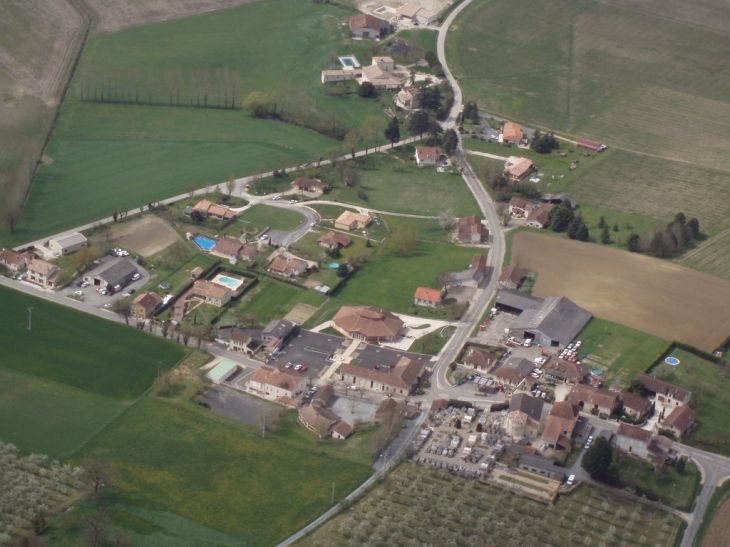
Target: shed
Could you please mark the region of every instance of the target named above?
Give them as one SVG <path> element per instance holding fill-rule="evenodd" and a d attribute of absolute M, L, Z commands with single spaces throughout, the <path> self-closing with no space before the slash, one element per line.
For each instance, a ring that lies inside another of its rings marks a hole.
<path fill-rule="evenodd" d="M 67 255 L 87 246 L 87 238 L 78 232 L 76 232 L 55 238 L 50 239 L 48 244 L 51 250 L 61 255 Z"/>
<path fill-rule="evenodd" d="M 215 383 L 218 384 L 225 382 L 230 376 L 238 370 L 238 364 L 228 360 L 223 360 L 210 370 L 207 372 L 206 377 Z"/>
<path fill-rule="evenodd" d="M 597 152 L 602 152 L 607 148 L 606 145 L 584 139 L 580 139 L 577 144 L 578 147 L 590 150 Z"/>

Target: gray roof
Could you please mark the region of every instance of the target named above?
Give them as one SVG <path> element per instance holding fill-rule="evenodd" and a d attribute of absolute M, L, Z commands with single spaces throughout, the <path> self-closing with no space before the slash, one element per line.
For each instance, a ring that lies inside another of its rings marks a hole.
<path fill-rule="evenodd" d="M 518 411 L 524 412 L 526 414 L 535 421 L 539 422 L 541 421 L 543 406 L 543 400 L 531 396 L 523 393 L 515 395 L 510 399 L 509 408 L 509 412 Z"/>
<path fill-rule="evenodd" d="M 52 238 L 51 241 L 54 241 L 63 247 L 67 247 L 75 245 L 86 242 L 88 238 L 77 232 L 75 232 L 70 234 L 56 238 Z"/>
<path fill-rule="evenodd" d="M 261 334 L 264 338 L 270 337 L 277 339 L 283 339 L 293 332 L 296 327 L 296 323 L 280 319 L 272 320 L 263 330 Z"/>
<path fill-rule="evenodd" d="M 541 198 L 542 201 L 546 203 L 561 203 L 566 199 L 571 203 L 571 208 L 575 209 L 577 206 L 577 202 L 568 196 L 564 194 L 544 194 Z"/>
<path fill-rule="evenodd" d="M 127 278 L 138 272 L 137 268 L 130 260 L 124 259 L 113 264 L 96 274 L 95 276 L 101 279 L 111 286 L 117 285 L 127 281 Z"/>
<path fill-rule="evenodd" d="M 543 300 L 539 298 L 511 289 L 503 289 L 497 292 L 495 303 L 499 304 L 520 310 L 524 310 L 537 308 L 542 304 Z"/>
<path fill-rule="evenodd" d="M 565 297 L 550 296 L 545 299 L 540 307 L 536 309 L 528 309 L 522 312 L 518 318 L 513 322 L 510 328 L 516 330 L 537 331 L 552 339 L 564 344 L 570 343 L 591 319 L 592 314 L 577 305 Z"/>
<path fill-rule="evenodd" d="M 502 369 L 506 368 L 510 368 L 515 370 L 523 376 L 528 376 L 533 370 L 535 368 L 532 362 L 524 358 L 516 356 L 511 356 L 506 360 L 500 368 Z"/>
<path fill-rule="evenodd" d="M 474 280 L 480 282 L 483 278 L 483 273 L 476 269 L 470 269 L 472 268 L 455 273 L 452 278 L 452 283 L 459 282 Z"/>
<path fill-rule="evenodd" d="M 523 454 L 519 460 L 520 465 L 527 465 L 535 468 L 542 469 L 558 473 L 562 473 L 564 475 L 566 470 L 557 466 L 553 460 L 539 455 Z"/>

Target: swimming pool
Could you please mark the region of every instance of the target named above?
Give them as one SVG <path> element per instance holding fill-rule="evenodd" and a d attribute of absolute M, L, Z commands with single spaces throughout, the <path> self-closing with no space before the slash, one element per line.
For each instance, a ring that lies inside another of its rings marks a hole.
<path fill-rule="evenodd" d="M 206 237 L 202 236 L 197 236 L 193 238 L 193 240 L 197 246 L 201 249 L 205 251 L 209 251 L 216 245 L 216 241 Z"/>
<path fill-rule="evenodd" d="M 227 276 L 223 274 L 218 274 L 212 281 L 219 284 L 224 285 L 231 289 L 235 291 L 242 285 L 245 283 L 245 280 L 243 279 Z"/>
<path fill-rule="evenodd" d="M 360 64 L 354 56 L 350 55 L 351 56 L 343 56 L 338 58 L 344 69 L 346 70 L 360 67 Z"/>

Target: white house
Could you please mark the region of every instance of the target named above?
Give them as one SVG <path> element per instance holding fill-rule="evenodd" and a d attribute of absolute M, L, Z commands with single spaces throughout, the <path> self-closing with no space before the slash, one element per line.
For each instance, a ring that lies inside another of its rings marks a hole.
<path fill-rule="evenodd" d="M 416 147 L 415 156 L 416 163 L 418 167 L 434 167 L 436 164 L 442 152 L 440 148 L 436 147 Z"/>
<path fill-rule="evenodd" d="M 61 255 L 68 255 L 87 246 L 88 242 L 85 236 L 77 232 L 53 239 L 50 239 L 48 245 L 52 251 Z"/>

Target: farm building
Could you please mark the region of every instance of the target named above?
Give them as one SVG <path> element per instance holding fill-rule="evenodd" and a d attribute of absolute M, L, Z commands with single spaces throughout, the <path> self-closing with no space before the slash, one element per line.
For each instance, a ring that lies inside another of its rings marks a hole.
<path fill-rule="evenodd" d="M 469 244 L 478 244 L 487 241 L 489 238 L 489 230 L 484 224 L 482 219 L 477 215 L 470 215 L 470 216 L 459 218 L 457 222 L 457 238 L 460 243 Z"/>
<path fill-rule="evenodd" d="M 123 287 L 132 281 L 132 279 L 138 272 L 137 267 L 129 259 L 123 259 L 116 262 L 93 269 L 84 276 L 85 280 L 94 286 L 103 288 L 109 290 Z"/>
<path fill-rule="evenodd" d="M 418 287 L 415 292 L 414 297 L 414 305 L 434 308 L 440 305 L 444 294 L 440 290 L 423 287 Z"/>
<path fill-rule="evenodd" d="M 138 295 L 133 301 L 131 305 L 131 315 L 138 320 L 145 320 L 151 318 L 163 303 L 163 298 L 158 294 L 154 292 L 145 292 L 145 293 Z"/>
<path fill-rule="evenodd" d="M 520 125 L 516 123 L 512 122 L 506 122 L 503 127 L 502 133 L 500 135 L 498 140 L 501 144 L 503 142 L 512 143 L 517 143 L 521 142 L 524 137 L 524 133 Z"/>
<path fill-rule="evenodd" d="M 371 221 L 370 215 L 361 214 L 351 211 L 345 211 L 335 220 L 334 227 L 340 229 L 351 231 L 357 229 L 365 228 Z"/>
<path fill-rule="evenodd" d="M 28 264 L 27 269 L 27 281 L 41 286 L 41 287 L 54 289 L 60 269 L 56 266 L 48 262 L 38 259 L 31 259 Z"/>
<path fill-rule="evenodd" d="M 498 291 L 495 301 L 495 305 L 498 309 L 512 313 L 519 313 L 529 309 L 539 308 L 544 300 L 515 290 L 507 289 L 503 289 Z"/>
<path fill-rule="evenodd" d="M 574 209 L 578 206 L 578 203 L 565 194 L 559 193 L 561 194 L 545 194 L 540 198 L 543 203 L 551 203 L 557 205 L 561 204 L 567 200 L 570 204 L 571 208 Z"/>
<path fill-rule="evenodd" d="M 28 256 L 27 254 L 18 252 L 11 248 L 5 248 L 0 254 L 0 264 L 12 272 L 21 272 L 26 270 L 29 261 L 32 257 Z"/>
<path fill-rule="evenodd" d="M 535 170 L 535 166 L 533 162 L 527 158 L 513 157 L 509 157 L 505 164 L 504 173 L 509 179 L 516 182 L 521 180 L 527 176 L 530 173 Z"/>
<path fill-rule="evenodd" d="M 317 179 L 311 179 L 303 177 L 297 177 L 292 183 L 292 187 L 296 190 L 302 193 L 310 194 L 314 196 L 319 196 L 325 193 L 329 186 L 327 183 Z"/>
<path fill-rule="evenodd" d="M 442 153 L 441 149 L 437 147 L 416 147 L 415 156 L 416 163 L 418 167 L 432 167 L 436 165 Z"/>
<path fill-rule="evenodd" d="M 206 373 L 206 378 L 210 379 L 213 383 L 218 384 L 223 383 L 235 373 L 239 370 L 238 364 L 227 360 L 223 360 Z"/>
<path fill-rule="evenodd" d="M 554 460 L 539 455 L 523 454 L 519 460 L 519 469 L 557 481 L 563 482 L 565 478 L 564 468 L 558 467 Z"/>
<path fill-rule="evenodd" d="M 516 336 L 527 339 L 532 338 L 535 343 L 551 347 L 562 348 L 568 345 L 585 326 L 592 317 L 591 313 L 581 308 L 565 297 L 550 296 L 543 300 L 539 307 L 525 309 L 511 325 L 509 330 Z"/>
<path fill-rule="evenodd" d="M 337 248 L 343 248 L 348 246 L 351 242 L 351 238 L 344 234 L 332 231 L 329 231 L 328 233 L 320 237 L 317 241 L 319 246 L 321 246 L 331 250 Z"/>
<path fill-rule="evenodd" d="M 602 144 L 592 141 L 582 139 L 577 142 L 578 147 L 586 149 L 597 152 L 602 152 L 607 148 L 606 145 Z"/>
<path fill-rule="evenodd" d="M 354 80 L 361 77 L 361 73 L 351 70 L 334 69 L 330 70 L 321 70 L 321 82 L 324 84 L 336 82 L 347 81 Z"/>
<path fill-rule="evenodd" d="M 490 372 L 497 363 L 499 359 L 497 355 L 487 352 L 471 348 L 469 354 L 464 359 L 464 364 L 470 366 L 473 370 L 486 373 Z"/>
<path fill-rule="evenodd" d="M 351 16 L 349 21 L 351 38 L 370 39 L 370 38 L 379 39 L 390 30 L 390 24 L 386 21 L 368 14 L 359 13 Z"/>
<path fill-rule="evenodd" d="M 470 268 L 466 270 L 454 274 L 449 285 L 456 287 L 463 287 L 478 288 L 486 276 L 487 266 L 487 259 L 486 255 L 474 255 Z"/>
<path fill-rule="evenodd" d="M 537 439 L 542 421 L 543 401 L 524 393 L 519 393 L 511 398 L 509 402 L 509 411 L 506 423 L 507 434 L 515 438 L 515 441 L 525 438 L 531 441 Z"/>
<path fill-rule="evenodd" d="M 674 434 L 679 439 L 683 438 L 695 424 L 695 418 L 696 414 L 694 410 L 687 406 L 680 406 L 674 408 L 658 425 L 659 428 L 668 430 Z"/>
<path fill-rule="evenodd" d="M 68 255 L 88 246 L 88 242 L 85 236 L 77 232 L 76 232 L 56 238 L 50 239 L 48 243 L 49 248 L 54 252 L 62 256 Z"/>
<path fill-rule="evenodd" d="M 530 375 L 534 368 L 534 364 L 527 359 L 516 356 L 511 356 L 498 368 L 493 372 L 493 376 L 500 381 L 507 385 L 514 386 L 518 386 L 524 382 L 526 382 L 531 385 L 534 379 Z"/>
<path fill-rule="evenodd" d="M 429 25 L 437 21 L 438 17 L 437 13 L 422 7 L 416 4 L 407 4 L 398 8 L 396 12 L 396 18 L 403 20 L 410 20 L 412 23 L 420 25 Z"/>
<path fill-rule="evenodd" d="M 540 205 L 528 215 L 526 222 L 526 225 L 534 228 L 543 229 L 547 226 L 550 212 L 556 205 L 550 203 L 546 203 Z"/>
<path fill-rule="evenodd" d="M 405 110 L 412 110 L 420 108 L 420 91 L 418 87 L 406 86 L 401 89 L 395 96 L 394 100 L 397 106 Z"/>
<path fill-rule="evenodd" d="M 348 438 L 355 433 L 355 428 L 346 422 L 340 420 L 331 430 L 332 437 L 336 439 L 343 440 Z"/>
<path fill-rule="evenodd" d="M 340 366 L 341 380 L 362 389 L 399 395 L 408 396 L 417 384 L 424 370 L 424 362 L 403 356 L 394 367 L 376 365 L 372 368 L 350 364 L 344 364 Z"/>
<path fill-rule="evenodd" d="M 331 428 L 337 424 L 341 420 L 340 416 L 335 413 L 331 410 L 319 405 L 311 404 L 299 409 L 299 420 L 306 428 L 314 432 L 320 437 L 325 437 L 331 434 Z"/>
<path fill-rule="evenodd" d="M 207 280 L 198 280 L 194 282 L 191 293 L 191 296 L 202 300 L 206 303 L 214 306 L 221 307 L 227 304 L 231 300 L 233 293 L 229 288 Z"/>
<path fill-rule="evenodd" d="M 363 340 L 370 342 L 393 342 L 399 337 L 404 325 L 403 321 L 389 311 L 371 306 L 343 306 L 333 318 L 333 327 L 348 338 Z"/>
<path fill-rule="evenodd" d="M 502 270 L 499 279 L 499 287 L 503 289 L 507 289 L 518 290 L 521 284 L 526 275 L 524 271 L 515 265 L 510 265 Z"/>
<path fill-rule="evenodd" d="M 296 258 L 289 258 L 282 256 L 277 256 L 271 263 L 268 269 L 269 272 L 274 273 L 288 277 L 295 277 L 305 273 L 308 268 L 308 264 L 306 261 Z"/>
<path fill-rule="evenodd" d="M 511 198 L 508 204 L 508 211 L 510 215 L 515 218 L 526 218 L 535 210 L 540 206 L 537 202 L 521 197 L 517 196 L 512 198 Z"/>
<path fill-rule="evenodd" d="M 610 416 L 616 409 L 619 403 L 619 398 L 618 393 L 611 391 L 604 390 L 591 386 L 583 384 L 575 384 L 565 400 L 577 404 L 582 411 L 588 412 L 593 414 Z"/>
<path fill-rule="evenodd" d="M 579 414 L 579 405 L 568 402 L 559 402 L 554 404 L 552 409 L 548 417 L 542 436 L 542 440 L 546 447 L 552 449 L 569 449 L 572 444 L 572 438 Z"/>
<path fill-rule="evenodd" d="M 266 399 L 275 401 L 278 397 L 294 398 L 297 391 L 301 392 L 305 389 L 307 381 L 307 377 L 292 371 L 284 371 L 264 365 L 254 371 L 246 385 L 247 390 L 252 393 Z"/>

